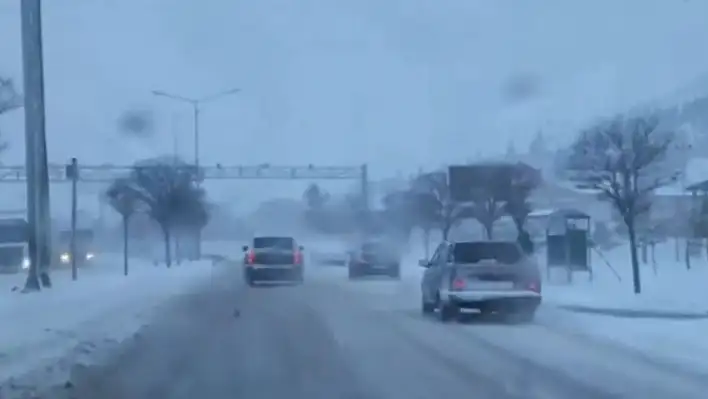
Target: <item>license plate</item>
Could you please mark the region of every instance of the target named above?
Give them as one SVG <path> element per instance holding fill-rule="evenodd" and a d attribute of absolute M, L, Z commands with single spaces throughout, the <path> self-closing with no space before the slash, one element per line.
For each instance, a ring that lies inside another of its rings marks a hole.
<path fill-rule="evenodd" d="M 466 287 L 467 289 L 476 290 L 510 290 L 514 288 L 514 283 L 509 281 L 483 281 L 473 280 L 467 282 Z"/>

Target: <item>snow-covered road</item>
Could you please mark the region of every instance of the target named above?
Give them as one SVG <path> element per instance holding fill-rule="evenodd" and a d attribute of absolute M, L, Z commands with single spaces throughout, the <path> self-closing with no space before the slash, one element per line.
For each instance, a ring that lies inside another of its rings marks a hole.
<path fill-rule="evenodd" d="M 570 313 L 553 308 L 542 309 L 537 322 L 529 325 L 510 325 L 475 319 L 459 324 L 441 324 L 420 314 L 413 269 L 401 282 L 380 280 L 347 282 L 345 269 L 310 266 L 306 285 L 248 289 L 240 280 L 239 268 L 232 264 L 217 266 L 215 280 L 197 294 L 182 297 L 141 332 L 137 340 L 123 345 L 120 354 L 105 365 L 75 370 L 71 388 L 58 387 L 41 398 L 211 398 L 351 398 L 402 399 L 442 397 L 509 398 L 522 399 L 545 398 L 703 398 L 708 388 L 708 379 L 652 356 L 579 333 L 554 321 Z"/>

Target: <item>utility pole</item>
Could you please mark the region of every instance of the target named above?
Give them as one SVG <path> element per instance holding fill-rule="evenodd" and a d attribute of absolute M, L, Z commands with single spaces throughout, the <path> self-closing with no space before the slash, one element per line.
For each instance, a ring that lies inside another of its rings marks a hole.
<path fill-rule="evenodd" d="M 172 115 L 171 122 L 171 131 L 173 143 L 173 149 L 172 149 L 175 160 L 176 161 L 180 154 L 179 143 L 178 135 L 179 131 L 177 128 L 178 124 L 177 116 L 176 115 Z"/>
<path fill-rule="evenodd" d="M 193 139 L 194 163 L 197 173 L 201 175 L 200 162 L 200 114 L 202 105 L 208 103 L 215 101 L 236 93 L 241 91 L 237 88 L 226 90 L 201 98 L 192 98 L 156 90 L 152 91 L 152 95 L 168 98 L 177 101 L 189 104 L 192 108 L 193 118 Z M 201 229 L 195 232 L 195 254 L 197 259 L 201 258 Z M 198 179 L 196 184 L 201 184 L 200 179 Z"/>
<path fill-rule="evenodd" d="M 199 102 L 193 102 L 193 121 L 194 143 L 194 163 L 198 172 L 200 165 L 200 107 Z"/>
<path fill-rule="evenodd" d="M 46 143 L 45 121 L 44 85 L 41 14 L 41 0 L 22 0 L 21 5 L 22 48 L 23 62 L 26 160 L 27 217 L 30 228 L 28 241 L 30 268 L 24 290 L 31 291 L 41 290 L 41 286 L 50 287 L 49 266 L 51 259 L 50 237 L 51 231 L 49 209 L 49 182 Z"/>
<path fill-rule="evenodd" d="M 79 176 L 78 175 L 78 165 L 77 158 L 72 158 L 70 163 L 67 167 L 67 175 L 71 180 L 71 225 L 70 248 L 70 258 L 72 274 L 72 280 L 76 281 L 78 277 L 78 273 L 76 255 L 76 239 L 77 217 L 77 184 Z"/>

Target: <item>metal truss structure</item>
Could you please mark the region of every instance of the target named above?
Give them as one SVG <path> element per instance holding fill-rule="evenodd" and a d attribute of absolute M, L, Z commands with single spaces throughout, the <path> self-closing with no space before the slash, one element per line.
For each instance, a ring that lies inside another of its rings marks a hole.
<path fill-rule="evenodd" d="M 367 179 L 367 165 L 355 166 L 318 166 L 314 165 L 298 166 L 285 166 L 265 164 L 259 165 L 244 165 L 228 166 L 218 164 L 211 166 L 200 166 L 200 180 L 326 180 L 361 179 L 364 183 Z M 107 165 L 78 165 L 78 180 L 82 182 L 107 183 L 111 182 L 118 178 L 128 176 L 135 167 L 131 166 Z M 25 183 L 27 178 L 25 166 L 0 166 L 0 183 Z M 68 165 L 49 164 L 49 181 L 54 182 L 71 182 Z M 194 166 L 185 166 L 191 168 Z"/>

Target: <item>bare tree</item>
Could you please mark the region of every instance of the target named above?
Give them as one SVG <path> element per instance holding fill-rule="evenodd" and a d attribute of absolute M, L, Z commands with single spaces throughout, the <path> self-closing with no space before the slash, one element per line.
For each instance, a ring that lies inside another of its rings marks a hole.
<path fill-rule="evenodd" d="M 130 218 L 141 208 L 142 204 L 137 193 L 136 189 L 128 178 L 122 178 L 116 180 L 111 184 L 106 192 L 109 204 L 120 215 L 122 220 L 123 238 L 124 276 L 129 275 L 129 226 Z"/>
<path fill-rule="evenodd" d="M 210 217 L 210 206 L 206 198 L 206 192 L 202 189 L 195 186 L 182 186 L 181 191 L 176 196 L 179 201 L 175 204 L 173 226 L 175 242 L 175 250 L 178 264 L 181 263 L 184 254 L 183 247 L 180 246 L 180 235 L 189 231 L 202 230 L 209 223 Z M 192 250 L 188 254 L 188 259 L 195 261 L 196 257 Z"/>
<path fill-rule="evenodd" d="M 514 223 L 518 234 L 522 234 L 525 230 L 525 224 L 528 217 L 532 210 L 532 205 L 529 200 L 531 195 L 541 183 L 540 175 L 537 170 L 530 168 L 523 164 L 515 165 L 509 192 L 504 207 L 504 212 L 510 216 Z"/>
<path fill-rule="evenodd" d="M 313 183 L 308 186 L 303 194 L 303 199 L 310 210 L 321 210 L 326 204 L 330 200 L 330 195 L 325 191 L 317 184 Z"/>
<path fill-rule="evenodd" d="M 505 204 L 494 191 L 483 187 L 474 189 L 473 197 L 472 216 L 481 224 L 484 229 L 486 237 L 490 240 L 494 238 L 494 223 L 503 216 L 505 210 L 504 206 Z"/>
<path fill-rule="evenodd" d="M 663 164 L 673 140 L 673 133 L 662 131 L 657 118 L 628 117 L 618 116 L 605 123 L 601 123 L 581 133 L 572 146 L 569 168 L 573 173 L 573 178 L 581 187 L 597 190 L 602 198 L 608 200 L 618 212 L 627 228 L 630 242 L 630 253 L 632 265 L 634 292 L 638 294 L 641 290 L 641 282 L 637 249 L 636 223 L 640 215 L 649 211 L 651 203 L 651 195 L 655 189 L 675 181 L 678 175 L 675 171 L 667 171 Z"/>
<path fill-rule="evenodd" d="M 0 77 L 0 116 L 11 111 L 22 107 L 23 103 L 23 98 L 16 89 L 12 79 Z M 1 141 L 0 146 L 0 153 L 7 148 L 7 143 Z"/>
<path fill-rule="evenodd" d="M 409 190 L 393 191 L 385 195 L 383 199 L 384 212 L 388 220 L 392 225 L 397 233 L 407 240 L 410 238 L 411 231 L 416 224 L 416 217 L 415 198 Z"/>
<path fill-rule="evenodd" d="M 171 242 L 174 230 L 182 221 L 180 215 L 184 213 L 194 214 L 203 212 L 207 212 L 204 192 L 195 184 L 198 172 L 195 167 L 186 164 L 180 160 L 163 158 L 144 161 L 135 166 L 130 179 L 136 196 L 146 207 L 151 219 L 157 223 L 162 231 L 165 247 L 165 260 L 168 267 L 172 264 Z"/>
<path fill-rule="evenodd" d="M 23 104 L 23 99 L 16 89 L 14 83 L 12 79 L 0 77 L 0 115 L 8 112 L 18 108 L 21 108 Z"/>
<path fill-rule="evenodd" d="M 450 231 L 464 219 L 474 216 L 473 212 L 473 208 L 470 204 L 457 202 L 452 200 L 447 178 L 445 173 L 430 173 L 419 176 L 414 184 L 417 195 L 418 208 L 423 220 L 425 226 L 436 226 L 440 228 L 444 240 L 448 239 Z"/>

